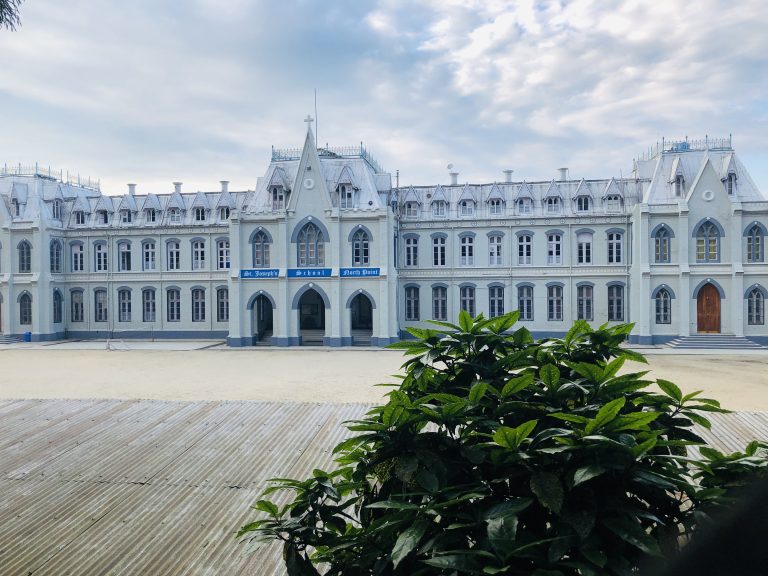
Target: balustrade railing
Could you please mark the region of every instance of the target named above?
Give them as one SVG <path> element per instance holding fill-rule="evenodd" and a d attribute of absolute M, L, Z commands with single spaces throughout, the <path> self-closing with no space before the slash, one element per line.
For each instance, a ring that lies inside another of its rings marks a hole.
<path fill-rule="evenodd" d="M 78 186 L 95 190 L 100 190 L 100 180 L 94 179 L 65 171 L 52 169 L 50 166 L 42 166 L 37 163 L 33 165 L 22 165 L 24 164 L 10 165 L 4 164 L 0 169 L 0 176 L 18 176 L 39 177 L 57 181 L 65 184 Z"/>

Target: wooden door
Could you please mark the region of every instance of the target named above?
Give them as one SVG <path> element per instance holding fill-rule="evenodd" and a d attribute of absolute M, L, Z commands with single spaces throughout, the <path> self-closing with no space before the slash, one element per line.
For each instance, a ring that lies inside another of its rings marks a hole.
<path fill-rule="evenodd" d="M 698 332 L 711 333 L 720 333 L 720 297 L 716 288 L 711 284 L 706 284 L 700 289 L 697 299 L 697 328 Z"/>

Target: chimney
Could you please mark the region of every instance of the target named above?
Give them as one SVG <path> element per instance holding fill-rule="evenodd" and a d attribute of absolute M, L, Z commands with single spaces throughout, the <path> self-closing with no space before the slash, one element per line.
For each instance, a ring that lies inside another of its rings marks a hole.
<path fill-rule="evenodd" d="M 451 185 L 457 185 L 458 183 L 458 179 L 459 173 L 457 172 L 452 172 L 454 171 L 450 172 L 449 173 L 451 180 Z"/>
<path fill-rule="evenodd" d="M 136 184 L 134 183 L 129 183 L 127 184 L 128 188 L 128 192 L 130 196 L 134 196 L 135 194 Z"/>
<path fill-rule="evenodd" d="M 511 183 L 512 181 L 512 175 L 514 171 L 515 170 L 509 169 L 508 169 L 503 171 L 503 172 L 505 176 L 505 182 L 507 183 Z"/>
<path fill-rule="evenodd" d="M 224 180 L 220 181 L 221 187 L 221 192 L 224 193 L 228 192 L 228 187 L 229 181 L 222 181 Z"/>
<path fill-rule="evenodd" d="M 181 193 L 182 182 L 173 182 L 175 192 Z"/>
<path fill-rule="evenodd" d="M 566 181 L 569 179 L 568 176 L 568 169 L 567 167 L 563 167 L 558 169 L 559 175 L 559 180 L 562 181 Z"/>

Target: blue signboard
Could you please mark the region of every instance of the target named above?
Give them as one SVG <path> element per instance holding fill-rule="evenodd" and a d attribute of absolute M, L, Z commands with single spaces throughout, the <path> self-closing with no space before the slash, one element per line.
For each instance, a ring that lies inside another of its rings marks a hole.
<path fill-rule="evenodd" d="M 279 269 L 244 269 L 240 271 L 240 278 L 245 279 L 260 279 L 279 278 Z"/>
<path fill-rule="evenodd" d="M 290 278 L 304 278 L 327 277 L 331 277 L 332 268 L 302 268 L 298 269 L 287 269 L 287 276 Z"/>
<path fill-rule="evenodd" d="M 376 277 L 380 276 L 380 268 L 368 268 L 359 267 L 355 268 L 340 268 L 340 277 L 353 277 L 357 278 L 362 277 Z"/>

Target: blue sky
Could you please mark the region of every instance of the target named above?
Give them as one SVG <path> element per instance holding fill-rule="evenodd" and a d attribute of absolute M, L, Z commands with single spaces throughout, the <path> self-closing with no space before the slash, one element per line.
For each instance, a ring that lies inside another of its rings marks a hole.
<path fill-rule="evenodd" d="M 106 193 L 124 193 L 126 182 L 138 182 L 138 192 L 167 192 L 178 179 L 187 191 L 218 189 L 218 180 L 230 180 L 232 189 L 252 188 L 269 163 L 270 147 L 298 146 L 303 142 L 304 116 L 314 112 L 314 90 L 318 95 L 318 141 L 334 146 L 365 144 L 387 170 L 400 170 L 401 183 L 426 184 L 449 181 L 446 165 L 453 162 L 461 182 L 502 181 L 504 168 L 515 169 L 514 179 L 550 179 L 560 166 L 568 166 L 572 177 L 600 178 L 630 173 L 634 157 L 662 138 L 733 135 L 735 147 L 763 192 L 768 189 L 768 12 L 763 0 L 571 1 L 429 0 L 332 1 L 134 0 L 130 2 L 29 0 L 22 5 L 22 26 L 16 32 L 0 31 L 0 163 L 40 163 L 99 178 Z"/>

